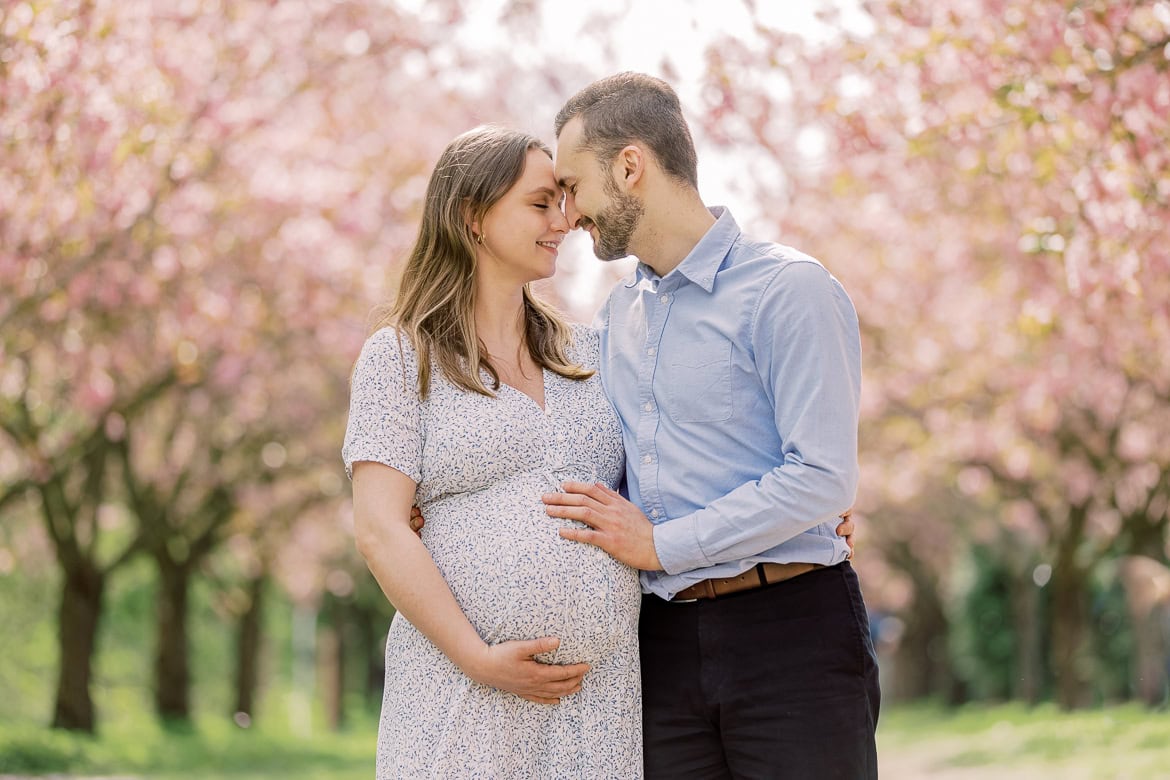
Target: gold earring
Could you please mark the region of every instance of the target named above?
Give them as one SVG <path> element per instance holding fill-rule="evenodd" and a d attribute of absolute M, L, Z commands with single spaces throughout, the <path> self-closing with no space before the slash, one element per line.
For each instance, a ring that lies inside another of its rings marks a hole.
<path fill-rule="evenodd" d="M 484 240 L 484 235 L 485 234 L 481 233 L 477 235 L 476 236 L 476 242 L 481 245 L 483 244 Z"/>

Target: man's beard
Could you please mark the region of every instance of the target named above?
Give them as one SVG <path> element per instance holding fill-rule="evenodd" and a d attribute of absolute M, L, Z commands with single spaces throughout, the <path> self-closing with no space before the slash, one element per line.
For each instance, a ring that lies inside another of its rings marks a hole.
<path fill-rule="evenodd" d="M 600 260 L 609 261 L 620 259 L 629 255 L 629 244 L 644 212 L 644 204 L 636 197 L 622 192 L 610 176 L 605 176 L 603 190 L 610 200 L 608 206 L 598 212 L 592 220 L 597 228 L 597 237 L 594 243 L 594 253 Z"/>

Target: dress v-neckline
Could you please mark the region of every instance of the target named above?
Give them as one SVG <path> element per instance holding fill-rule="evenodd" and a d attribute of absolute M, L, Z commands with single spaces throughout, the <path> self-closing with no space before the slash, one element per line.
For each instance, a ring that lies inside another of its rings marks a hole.
<path fill-rule="evenodd" d="M 501 379 L 499 380 L 501 388 L 506 388 L 525 399 L 539 410 L 541 414 L 548 414 L 548 393 L 549 383 L 548 370 L 540 367 L 541 375 L 542 403 L 527 393 Z"/>

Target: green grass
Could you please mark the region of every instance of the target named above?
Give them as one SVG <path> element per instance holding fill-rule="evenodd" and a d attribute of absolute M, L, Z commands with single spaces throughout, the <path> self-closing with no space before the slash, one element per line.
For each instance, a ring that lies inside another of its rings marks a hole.
<path fill-rule="evenodd" d="M 373 773 L 376 726 L 369 721 L 339 734 L 316 731 L 309 735 L 297 735 L 283 729 L 242 729 L 225 720 L 201 719 L 191 728 L 169 730 L 146 718 L 109 725 L 96 737 L 53 731 L 40 726 L 0 723 L 0 774 L 35 775 L 49 773 L 66 773 L 77 776 L 110 775 L 165 779 L 198 777 L 210 780 L 251 780 L 285 778 L 292 780 L 367 780 Z"/>
<path fill-rule="evenodd" d="M 367 780 L 373 775 L 377 721 L 360 694 L 362 680 L 351 681 L 349 706 L 350 728 L 336 735 L 322 727 L 321 704 L 303 665 L 297 674 L 290 602 L 276 594 L 266 615 L 263 681 L 255 727 L 241 730 L 220 713 L 230 712 L 234 627 L 217 606 L 224 595 L 204 581 L 193 590 L 191 643 L 195 724 L 188 730 L 166 730 L 153 718 L 150 694 L 154 614 L 152 569 L 142 560 L 121 571 L 107 592 L 107 610 L 95 662 L 94 698 L 99 717 L 99 735 L 94 738 L 48 730 L 56 668 L 55 616 L 58 575 L 0 576 L 0 635 L 11 640 L 0 646 L 0 777 L 5 775 L 227 780 Z M 1130 705 L 1066 714 L 1049 705 L 1030 709 L 1021 705 L 969 706 L 955 710 L 922 705 L 885 708 L 879 728 L 879 750 L 884 780 L 1158 780 L 1170 780 L 1170 714 Z M 290 725 L 290 708 L 314 724 L 308 735 Z M 360 676 L 365 670 L 355 661 L 350 671 Z"/>
<path fill-rule="evenodd" d="M 1019 705 L 970 706 L 954 710 L 925 705 L 886 709 L 878 732 L 883 777 L 895 780 L 1019 780 L 1041 778 L 1068 780 L 1153 780 L 1170 777 L 1170 714 L 1126 706 L 1068 714 L 1047 706 L 1030 709 Z M 167 780 L 196 777 L 209 780 L 367 780 L 373 773 L 377 724 L 367 717 L 339 735 L 316 728 L 310 736 L 294 734 L 275 713 L 263 728 L 240 729 L 225 719 L 200 718 L 190 730 L 166 730 L 147 715 L 120 714 L 94 738 L 52 731 L 41 726 L 0 722 L 0 774 L 128 777 Z"/>
<path fill-rule="evenodd" d="M 1033 708 L 1012 704 L 993 706 L 969 706 L 953 710 L 932 706 L 894 707 L 883 714 L 879 730 L 879 746 L 883 775 L 903 780 L 922 778 L 993 778 L 1003 780 L 1018 778 L 1046 778 L 1107 780 L 1170 778 L 1170 714 L 1128 705 L 1066 714 L 1049 705 Z"/>

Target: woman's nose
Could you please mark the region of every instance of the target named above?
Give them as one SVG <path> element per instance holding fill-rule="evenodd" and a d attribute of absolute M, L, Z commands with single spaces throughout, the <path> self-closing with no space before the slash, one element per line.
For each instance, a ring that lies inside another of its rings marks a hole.
<path fill-rule="evenodd" d="M 570 224 L 564 212 L 557 208 L 553 220 L 552 228 L 557 232 L 566 233 L 570 230 Z"/>

